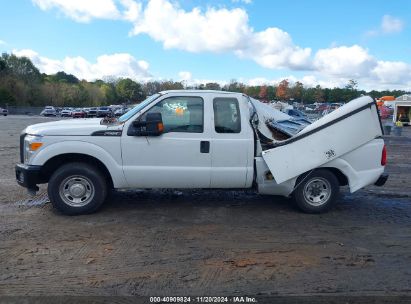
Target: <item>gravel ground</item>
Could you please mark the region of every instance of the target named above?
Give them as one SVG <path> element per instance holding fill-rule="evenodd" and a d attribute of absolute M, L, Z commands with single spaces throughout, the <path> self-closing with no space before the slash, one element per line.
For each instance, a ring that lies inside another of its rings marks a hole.
<path fill-rule="evenodd" d="M 402 137 L 386 136 L 389 164 L 387 168 L 390 178 L 385 187 L 371 187 L 352 194 L 343 189 L 338 205 L 328 213 L 320 215 L 309 215 L 298 212 L 288 199 L 258 195 L 250 191 L 132 191 L 114 193 L 99 213 L 73 217 L 62 216 L 51 209 L 43 186 L 35 199 L 31 200 L 23 188 L 15 184 L 14 165 L 18 160 L 18 138 L 20 131 L 27 125 L 52 119 L 21 116 L 0 117 L 0 295 L 180 295 L 350 295 L 411 295 L 411 160 L 411 128 L 405 128 Z"/>

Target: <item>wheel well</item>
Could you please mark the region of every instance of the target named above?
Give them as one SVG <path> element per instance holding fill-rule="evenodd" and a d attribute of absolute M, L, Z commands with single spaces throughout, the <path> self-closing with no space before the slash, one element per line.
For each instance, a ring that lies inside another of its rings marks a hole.
<path fill-rule="evenodd" d="M 48 182 L 51 176 L 55 171 L 56 169 L 65 164 L 72 162 L 81 162 L 89 164 L 97 168 L 105 177 L 107 181 L 110 188 L 114 188 L 111 175 L 107 168 L 101 161 L 96 158 L 89 155 L 84 154 L 72 153 L 64 154 L 58 155 L 50 159 L 42 166 L 41 173 L 42 178 L 44 182 Z"/>
<path fill-rule="evenodd" d="M 333 173 L 336 177 L 338 181 L 340 186 L 344 186 L 348 185 L 348 179 L 339 169 L 332 167 L 321 167 L 314 170 L 327 170 Z M 309 171 L 300 175 L 297 180 L 296 183 L 297 184 L 305 177 L 310 174 L 310 171 Z"/>
<path fill-rule="evenodd" d="M 337 178 L 339 182 L 340 186 L 344 186 L 348 185 L 348 179 L 339 169 L 332 167 L 324 167 L 321 169 L 325 169 L 331 171 Z"/>

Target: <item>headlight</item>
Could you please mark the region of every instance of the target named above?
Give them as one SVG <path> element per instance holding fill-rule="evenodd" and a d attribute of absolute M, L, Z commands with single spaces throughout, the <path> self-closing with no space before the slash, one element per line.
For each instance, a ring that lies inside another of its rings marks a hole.
<path fill-rule="evenodd" d="M 36 151 L 40 149 L 43 144 L 42 140 L 42 136 L 34 135 L 26 135 L 25 139 L 24 140 L 24 163 L 28 163 L 31 157 Z"/>

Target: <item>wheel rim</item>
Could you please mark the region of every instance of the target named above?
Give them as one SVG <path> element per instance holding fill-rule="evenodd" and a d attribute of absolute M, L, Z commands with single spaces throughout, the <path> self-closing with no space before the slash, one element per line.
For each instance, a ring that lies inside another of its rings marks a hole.
<path fill-rule="evenodd" d="M 307 203 L 313 206 L 320 206 L 326 203 L 330 197 L 332 192 L 331 185 L 329 181 L 321 177 L 317 177 L 312 179 L 305 185 L 304 190 L 304 197 Z"/>
<path fill-rule="evenodd" d="M 87 178 L 83 176 L 70 176 L 63 181 L 60 185 L 59 193 L 62 200 L 68 205 L 74 207 L 82 207 L 86 205 L 93 199 L 95 192 L 94 187 L 91 181 Z"/>

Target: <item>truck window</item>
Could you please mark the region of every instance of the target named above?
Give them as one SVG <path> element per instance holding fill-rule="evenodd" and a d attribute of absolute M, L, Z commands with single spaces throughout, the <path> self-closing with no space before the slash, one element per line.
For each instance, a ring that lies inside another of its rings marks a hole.
<path fill-rule="evenodd" d="M 215 98 L 213 101 L 214 116 L 215 128 L 216 133 L 241 133 L 241 119 L 238 100 L 235 98 Z"/>
<path fill-rule="evenodd" d="M 203 133 L 204 109 L 204 103 L 202 97 L 185 97 L 170 97 L 163 100 L 156 104 L 142 116 L 143 121 L 148 113 L 161 113 L 164 127 L 164 132 L 178 132 L 199 133 Z"/>

